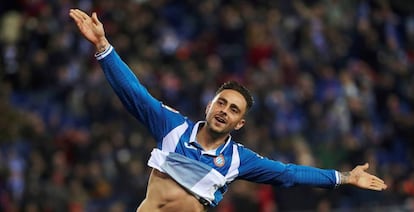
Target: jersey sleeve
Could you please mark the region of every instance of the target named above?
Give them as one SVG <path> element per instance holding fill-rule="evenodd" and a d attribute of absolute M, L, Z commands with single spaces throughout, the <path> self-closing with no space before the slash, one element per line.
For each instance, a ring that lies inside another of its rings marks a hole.
<path fill-rule="evenodd" d="M 165 135 L 171 129 L 185 121 L 185 118 L 176 111 L 164 105 L 150 94 L 145 87 L 141 84 L 139 80 L 128 66 L 120 57 L 111 45 L 103 52 L 95 55 L 109 83 L 127 110 L 142 123 L 147 127 L 150 132 L 159 143 Z"/>
<path fill-rule="evenodd" d="M 339 173 L 334 170 L 321 169 L 313 167 L 293 164 L 286 164 L 279 161 L 271 160 L 261 156 L 254 152 L 242 146 L 239 147 L 240 161 L 239 174 L 238 178 L 258 183 L 262 183 L 285 187 L 291 187 L 297 185 L 306 185 L 324 188 L 333 188 L 339 185 Z"/>

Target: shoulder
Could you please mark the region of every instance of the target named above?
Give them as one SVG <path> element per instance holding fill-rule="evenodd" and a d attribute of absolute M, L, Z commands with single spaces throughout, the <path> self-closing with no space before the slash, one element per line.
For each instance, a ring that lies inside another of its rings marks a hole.
<path fill-rule="evenodd" d="M 173 123 L 173 125 L 179 125 L 185 122 L 190 125 L 190 123 L 194 123 L 193 122 L 183 115 L 177 110 L 167 105 L 160 102 L 161 106 L 160 109 L 162 112 L 162 113 L 166 119 Z"/>
<path fill-rule="evenodd" d="M 263 159 L 264 157 L 260 155 L 256 152 L 240 143 L 233 141 L 233 147 L 237 149 L 237 154 L 238 152 L 241 161 L 243 161 L 255 159 Z"/>

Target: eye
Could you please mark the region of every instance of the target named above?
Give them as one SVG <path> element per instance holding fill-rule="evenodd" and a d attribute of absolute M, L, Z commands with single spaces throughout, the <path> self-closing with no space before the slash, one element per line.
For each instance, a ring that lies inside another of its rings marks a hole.
<path fill-rule="evenodd" d="M 233 107 L 231 109 L 232 112 L 237 114 L 238 112 L 239 114 L 239 110 L 237 108 Z"/>

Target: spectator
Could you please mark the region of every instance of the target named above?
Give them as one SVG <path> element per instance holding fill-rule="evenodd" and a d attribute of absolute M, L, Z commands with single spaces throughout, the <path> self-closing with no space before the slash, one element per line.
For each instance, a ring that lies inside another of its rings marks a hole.
<path fill-rule="evenodd" d="M 327 1 L 300 1 L 298 6 L 285 1 L 198 2 L 162 1 L 59 1 L 38 0 L 5 3 L 0 9 L 2 27 L 0 39 L 0 188 L 0 210 L 45 210 L 52 206 L 38 197 L 58 193 L 59 204 L 53 205 L 64 211 L 70 208 L 132 210 L 140 200 L 118 199 L 130 186 L 139 199 L 145 190 L 145 179 L 148 175 L 145 165 L 146 153 L 155 145 L 148 135 L 142 133 L 141 126 L 134 123 L 111 93 L 95 63 L 91 62 L 93 50 L 77 34 L 67 15 L 68 8 L 78 7 L 97 12 L 104 20 L 108 35 L 140 76 L 142 81 L 156 97 L 166 97 L 171 105 L 191 116 L 200 117 L 197 113 L 210 97 L 213 88 L 228 78 L 238 79 L 249 84 L 257 102 L 249 117 L 253 123 L 235 137 L 254 136 L 254 150 L 287 162 L 294 162 L 300 156 L 289 142 L 297 134 L 309 147 L 306 153 L 325 168 L 333 166 L 324 157 L 329 153 L 335 154 L 335 163 L 350 167 L 369 157 L 376 162 L 375 171 L 386 178 L 392 185 L 384 196 L 376 196 L 372 205 L 402 205 L 412 198 L 403 187 L 409 187 L 414 161 L 413 142 L 413 70 L 414 65 L 413 10 L 408 4 L 401 8 L 400 1 Z M 306 210 L 369 207 L 350 197 L 346 189 L 335 196 L 319 190 L 308 189 L 311 194 L 322 194 L 319 205 L 308 204 Z M 176 37 L 168 54 L 161 54 L 161 41 L 172 34 Z M 275 190 L 274 203 L 280 208 L 289 210 L 288 206 L 277 203 L 287 191 Z M 93 170 L 98 173 L 101 184 L 100 197 L 96 192 L 98 178 L 91 179 L 86 175 Z M 51 159 L 57 155 L 66 163 L 58 166 Z M 227 202 L 235 208 L 234 199 L 230 192 Z M 125 176 L 137 176 L 133 182 L 124 182 Z M 74 192 L 81 194 L 79 199 L 73 200 L 69 194 Z M 294 198 L 302 198 L 296 191 L 291 191 Z M 96 160 L 104 151 L 106 160 Z M 20 195 L 16 185 L 24 186 Z M 17 169 L 21 175 L 10 175 Z M 183 92 L 184 88 L 192 88 L 190 92 Z M 256 31 L 264 32 L 257 38 Z M 180 102 L 173 96 L 180 95 Z M 121 132 L 123 137 L 113 136 Z M 226 79 L 219 78 L 224 73 Z M 162 87 L 154 86 L 162 82 Z"/>

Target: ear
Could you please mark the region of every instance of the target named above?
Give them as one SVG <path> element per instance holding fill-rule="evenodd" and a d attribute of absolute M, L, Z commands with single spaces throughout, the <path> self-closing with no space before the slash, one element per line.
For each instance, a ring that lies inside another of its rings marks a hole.
<path fill-rule="evenodd" d="M 238 130 L 241 129 L 244 125 L 246 121 L 244 120 L 246 119 L 241 119 L 236 125 L 234 129 L 234 130 Z"/>

